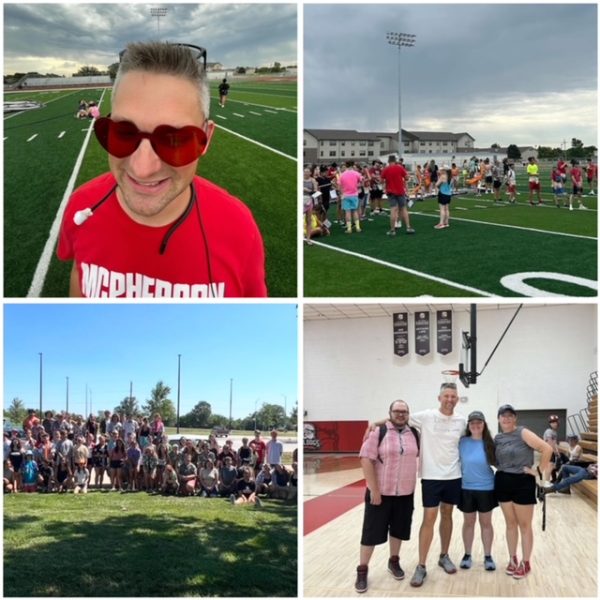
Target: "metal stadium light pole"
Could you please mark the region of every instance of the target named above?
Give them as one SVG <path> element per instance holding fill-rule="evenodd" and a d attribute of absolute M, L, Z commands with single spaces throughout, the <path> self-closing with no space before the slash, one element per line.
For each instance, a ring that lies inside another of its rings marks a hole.
<path fill-rule="evenodd" d="M 160 7 L 158 8 L 150 8 L 150 13 L 152 17 L 156 17 L 157 19 L 157 36 L 160 37 L 160 30 L 159 26 L 160 18 L 166 16 L 168 8 L 164 7 Z"/>
<path fill-rule="evenodd" d="M 42 415 L 42 400 L 43 396 L 42 387 L 42 367 L 43 353 L 39 352 L 41 353 L 38 353 L 40 358 L 39 359 L 39 409 L 40 419 Z"/>
<path fill-rule="evenodd" d="M 178 354 L 178 377 L 177 400 L 177 434 L 179 434 L 180 430 L 180 364 L 181 354 Z"/>
<path fill-rule="evenodd" d="M 66 407 L 65 412 L 68 413 L 69 409 L 69 378 L 67 375 L 66 380 Z"/>
<path fill-rule="evenodd" d="M 401 92 L 402 88 L 401 79 L 401 47 L 412 47 L 415 45 L 416 35 L 403 33 L 389 32 L 385 35 L 389 44 L 398 47 L 398 127 L 399 131 L 398 150 L 399 160 L 403 155 L 402 132 L 401 105 Z"/>

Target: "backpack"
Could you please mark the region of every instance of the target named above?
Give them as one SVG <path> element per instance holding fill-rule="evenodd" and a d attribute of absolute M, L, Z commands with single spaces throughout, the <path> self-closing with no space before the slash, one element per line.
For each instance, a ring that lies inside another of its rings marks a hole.
<path fill-rule="evenodd" d="M 378 449 L 381 444 L 388 431 L 386 424 L 384 424 L 379 426 L 379 432 Z M 420 454 L 420 436 L 418 431 L 414 426 L 409 426 L 409 427 L 415 438 L 416 443 L 417 447 L 418 455 Z M 382 458 L 378 455 L 379 462 L 383 463 Z"/>

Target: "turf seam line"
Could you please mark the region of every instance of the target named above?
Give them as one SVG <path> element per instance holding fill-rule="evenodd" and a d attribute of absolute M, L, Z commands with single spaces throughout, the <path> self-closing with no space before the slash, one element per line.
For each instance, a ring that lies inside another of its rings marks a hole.
<path fill-rule="evenodd" d="M 231 102 L 235 102 L 240 103 L 245 105 L 256 106 L 263 108 L 270 108 L 268 109 L 275 108 L 272 106 L 259 104 L 257 103 L 246 102 L 241 100 L 237 100 L 230 98 L 228 98 L 228 103 Z M 286 108 L 280 108 L 279 110 L 288 112 L 295 113 L 298 111 Z M 217 98 L 217 96 L 211 96 L 211 98 Z"/>
<path fill-rule="evenodd" d="M 264 148 L 284 157 L 297 162 L 297 158 L 284 153 L 278 150 L 261 143 L 234 131 L 215 123 L 216 127 L 243 139 Z"/>
<path fill-rule="evenodd" d="M 558 232 L 525 227 L 499 223 L 487 222 L 473 219 L 469 219 L 457 217 L 451 217 L 451 220 L 495 226 L 516 229 L 530 232 L 571 237 L 593 241 L 597 241 L 596 237 L 582 235 L 562 232 Z M 420 212 L 416 211 L 412 211 L 411 214 L 429 217 L 439 219 L 439 215 Z"/>
<path fill-rule="evenodd" d="M 53 254 L 54 249 L 58 236 L 63 215 L 68 201 L 74 188 L 77 177 L 80 170 L 93 128 L 93 120 L 90 125 L 66 188 L 47 240 L 35 270 L 31 285 L 26 297 L 40 297 Z M 105 92 L 103 92 L 98 104 L 100 106 Z"/>
<path fill-rule="evenodd" d="M 405 267 L 391 263 L 365 255 L 313 240 L 311 240 L 312 244 L 325 248 L 336 251 L 384 266 L 411 274 L 440 283 L 463 290 L 479 294 L 486 297 L 496 297 L 497 295 L 469 286 L 458 283 L 442 278 L 424 273 Z"/>

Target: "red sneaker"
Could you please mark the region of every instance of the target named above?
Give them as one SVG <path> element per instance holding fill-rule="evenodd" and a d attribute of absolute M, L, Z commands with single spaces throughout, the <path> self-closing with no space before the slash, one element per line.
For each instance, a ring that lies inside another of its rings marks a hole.
<path fill-rule="evenodd" d="M 513 574 L 513 578 L 518 579 L 525 578 L 531 570 L 530 565 L 528 561 L 521 561 L 518 567 Z"/>
<path fill-rule="evenodd" d="M 507 575 L 513 575 L 517 569 L 519 565 L 518 558 L 515 556 L 513 556 L 510 561 L 505 571 Z"/>

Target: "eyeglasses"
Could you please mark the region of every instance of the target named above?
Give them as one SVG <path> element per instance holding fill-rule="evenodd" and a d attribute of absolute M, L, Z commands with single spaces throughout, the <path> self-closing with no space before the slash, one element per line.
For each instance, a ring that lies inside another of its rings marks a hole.
<path fill-rule="evenodd" d="M 189 125 L 181 128 L 177 128 L 167 125 L 160 125 L 151 133 L 141 132 L 131 121 L 114 121 L 109 117 L 103 117 L 95 120 L 94 129 L 97 139 L 105 150 L 110 154 L 118 158 L 123 158 L 129 156 L 135 152 L 144 138 L 149 140 L 155 153 L 166 163 L 175 167 L 187 165 L 200 157 L 206 148 L 208 140 L 206 132 L 198 127 Z"/>

